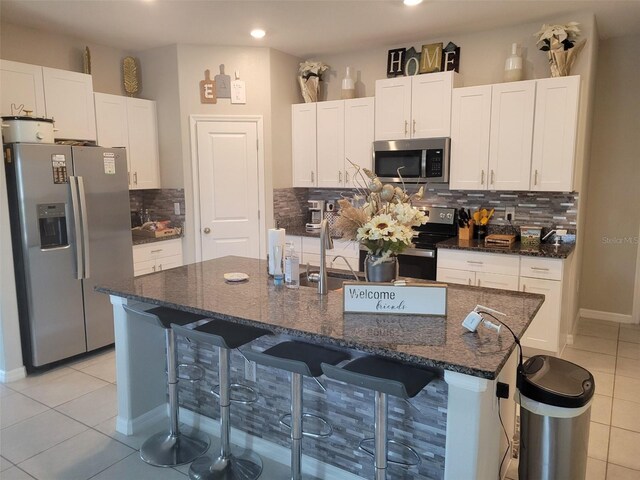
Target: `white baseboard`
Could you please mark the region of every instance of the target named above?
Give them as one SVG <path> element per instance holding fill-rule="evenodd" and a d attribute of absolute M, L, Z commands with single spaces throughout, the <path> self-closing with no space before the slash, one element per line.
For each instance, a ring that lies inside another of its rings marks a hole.
<path fill-rule="evenodd" d="M 7 371 L 3 370 L 0 370 L 0 383 L 8 383 L 22 379 L 26 377 L 26 370 L 24 366 Z"/>
<path fill-rule="evenodd" d="M 116 423 L 116 431 L 125 435 L 131 435 L 157 423 L 164 418 L 168 418 L 167 412 L 168 408 L 168 404 L 163 404 L 131 420 L 127 420 L 118 416 Z"/>
<path fill-rule="evenodd" d="M 252 435 L 231 427 L 231 439 L 232 443 L 244 448 L 250 448 L 259 455 L 285 465 L 290 465 L 291 453 L 289 448 Z M 333 466 L 329 465 L 309 456 L 303 455 L 302 467 L 304 476 L 313 476 L 325 480 L 363 480 L 361 477 Z M 216 437 L 219 437 L 220 427 L 219 421 L 180 407 L 180 422 L 205 432 Z"/>
<path fill-rule="evenodd" d="M 631 315 L 622 314 L 581 308 L 579 312 L 580 317 L 584 318 L 600 320 L 609 321 L 620 323 L 630 324 L 634 323 Z"/>

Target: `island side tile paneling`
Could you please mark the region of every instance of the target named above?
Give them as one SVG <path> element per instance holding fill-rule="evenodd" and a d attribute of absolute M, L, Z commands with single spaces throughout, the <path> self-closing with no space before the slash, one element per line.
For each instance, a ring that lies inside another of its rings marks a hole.
<path fill-rule="evenodd" d="M 330 420 L 334 429 L 333 437 L 322 439 L 304 438 L 302 453 L 365 478 L 373 478 L 373 458 L 358 450 L 358 444 L 362 438 L 373 436 L 374 413 L 374 399 L 371 391 L 320 377 L 328 391 L 324 392 L 311 378 L 304 378 L 304 412 L 318 414 Z M 447 384 L 442 380 L 435 380 L 409 403 L 394 397 L 389 397 L 389 437 L 410 445 L 418 451 L 422 459 L 421 466 L 409 469 L 390 465 L 389 476 L 395 480 L 443 479 L 444 475 L 447 406 Z M 233 404 L 231 410 L 231 425 L 253 435 L 289 448 L 289 432 L 278 424 L 279 416 L 290 411 L 290 381 L 288 372 L 257 365 L 257 383 L 244 380 L 244 358 L 234 350 L 231 356 L 231 380 L 255 387 L 260 395 L 259 401 L 252 405 Z M 191 343 L 178 336 L 179 363 L 199 363 L 206 369 L 205 379 L 198 383 L 180 382 L 180 403 L 183 407 L 215 419 L 219 418 L 218 400 L 208 392 L 218 383 L 218 349 L 201 343 Z M 285 339 L 279 337 L 265 337 L 254 342 L 251 347 L 261 351 Z"/>

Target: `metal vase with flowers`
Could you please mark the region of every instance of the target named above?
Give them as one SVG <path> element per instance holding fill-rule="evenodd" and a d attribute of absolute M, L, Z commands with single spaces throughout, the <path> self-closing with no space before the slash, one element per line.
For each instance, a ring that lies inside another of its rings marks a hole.
<path fill-rule="evenodd" d="M 397 255 L 413 245 L 412 241 L 415 235 L 413 228 L 427 223 L 427 218 L 424 213 L 412 205 L 412 201 L 422 199 L 424 188 L 420 187 L 416 193 L 409 195 L 404 185 L 383 184 L 375 174 L 350 162 L 355 170 L 354 176 L 357 194 L 367 198 L 363 206 L 356 207 L 347 199 L 342 199 L 338 202 L 340 207 L 339 216 L 334 227 L 346 239 L 359 242 L 368 252 L 365 264 L 365 274 L 368 282 L 389 282 L 395 280 L 398 275 Z M 399 168 L 397 177 L 402 178 Z"/>

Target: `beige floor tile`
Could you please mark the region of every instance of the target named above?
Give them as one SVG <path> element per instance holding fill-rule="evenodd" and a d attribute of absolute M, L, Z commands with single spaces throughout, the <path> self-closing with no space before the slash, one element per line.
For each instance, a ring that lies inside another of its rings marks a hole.
<path fill-rule="evenodd" d="M 4 428 L 15 424 L 21 421 L 48 410 L 48 407 L 17 392 L 13 394 L 3 397 L 0 403 L 0 428 Z"/>
<path fill-rule="evenodd" d="M 602 373 L 597 371 L 591 371 L 595 381 L 596 392 L 601 395 L 609 396 L 613 396 L 614 392 L 614 382 L 615 376 L 611 374 Z"/>
<path fill-rule="evenodd" d="M 115 359 L 115 352 L 114 348 L 109 350 L 91 354 L 74 361 L 66 363 L 65 366 L 77 370 L 81 370 L 109 358 Z"/>
<path fill-rule="evenodd" d="M 26 473 L 22 470 L 17 467 L 13 467 L 3 472 L 1 476 L 2 480 L 33 480 L 33 477 Z"/>
<path fill-rule="evenodd" d="M 185 480 L 186 476 L 182 473 L 172 468 L 160 468 L 149 465 L 140 459 L 139 454 L 135 453 L 113 465 L 91 479 L 92 480 L 104 480 L 123 479 L 128 478 L 138 480 Z"/>
<path fill-rule="evenodd" d="M 637 403 L 625 400 L 617 399 L 617 398 L 613 400 L 613 407 L 611 421 L 611 425 L 620 428 L 640 432 L 640 405 Z"/>
<path fill-rule="evenodd" d="M 611 427 L 610 442 L 608 457 L 608 462 L 636 470 L 640 470 L 640 433 L 633 432 L 613 427 Z"/>
<path fill-rule="evenodd" d="M 640 360 L 640 344 L 621 341 L 618 344 L 618 356 L 621 357 L 633 359 Z"/>
<path fill-rule="evenodd" d="M 616 370 L 616 375 L 626 376 L 633 378 L 640 379 L 640 360 L 636 360 L 627 358 L 620 357 L 617 359 Z"/>
<path fill-rule="evenodd" d="M 619 340 L 632 343 L 640 343 L 640 328 L 622 325 L 620 329 L 619 336 Z"/>
<path fill-rule="evenodd" d="M 134 452 L 131 448 L 105 435 L 90 429 L 51 448 L 23 462 L 19 466 L 34 477 L 41 478 L 65 480 L 76 479 L 87 479 L 116 463 Z M 137 478 L 131 476 L 119 478 Z"/>
<path fill-rule="evenodd" d="M 600 460 L 607 461 L 610 426 L 607 425 L 591 422 L 590 427 L 589 441 L 588 452 L 588 456 Z"/>
<path fill-rule="evenodd" d="M 566 347 L 562 355 L 562 358 L 577 364 L 591 371 L 598 371 L 604 373 L 611 374 L 615 373 L 616 360 L 615 356 L 585 351 L 574 349 L 570 347 Z"/>
<path fill-rule="evenodd" d="M 110 383 L 116 383 L 116 373 L 115 358 L 106 358 L 99 361 L 80 370 L 82 372 L 93 376 Z"/>
<path fill-rule="evenodd" d="M 14 390 L 21 392 L 28 388 L 31 388 L 39 385 L 43 383 L 49 383 L 54 380 L 63 376 L 73 373 L 72 369 L 65 367 L 59 367 L 48 371 L 40 373 L 29 374 L 26 378 L 12 382 L 11 381 L 10 388 Z"/>
<path fill-rule="evenodd" d="M 3 397 L 14 393 L 15 391 L 5 385 L 0 383 L 0 398 L 4 398 Z"/>
<path fill-rule="evenodd" d="M 577 334 L 582 335 L 593 336 L 605 339 L 618 340 L 619 324 L 604 321 L 581 319 L 578 324 Z"/>
<path fill-rule="evenodd" d="M 20 392 L 38 401 L 50 407 L 54 407 L 70 401 L 107 385 L 107 382 L 81 372 L 69 369 L 70 373 L 48 381 L 43 381 L 36 385 L 28 387 Z"/>
<path fill-rule="evenodd" d="M 604 395 L 594 394 L 593 401 L 591 411 L 591 421 L 607 425 L 611 424 L 612 398 Z"/>
<path fill-rule="evenodd" d="M 574 343 L 569 347 L 574 349 L 611 355 L 616 355 L 617 349 L 617 340 L 611 339 L 606 339 L 597 337 L 582 335 L 574 335 Z"/>
<path fill-rule="evenodd" d="M 632 401 L 640 403 L 640 379 L 639 379 L 616 375 L 615 378 L 615 383 L 614 398 L 619 398 L 625 400 Z M 596 387 L 597 389 L 597 382 Z"/>
<path fill-rule="evenodd" d="M 17 464 L 45 450 L 86 430 L 86 426 L 53 410 L 49 410 L 0 431 L 0 443 L 2 447 L 2 455 L 13 463 Z"/>
<path fill-rule="evenodd" d="M 92 427 L 111 418 L 117 414 L 117 391 L 115 385 L 110 384 L 99 389 L 56 407 L 56 410 L 69 416 L 74 419 Z"/>
<path fill-rule="evenodd" d="M 587 466 L 585 480 L 606 480 L 606 470 L 607 464 L 605 461 L 592 458 L 587 458 Z"/>
<path fill-rule="evenodd" d="M 3 471 L 13 466 L 13 464 L 8 460 L 3 457 L 0 456 L 0 471 Z"/>
<path fill-rule="evenodd" d="M 164 420 L 146 428 L 135 435 L 128 436 L 120 433 L 115 430 L 116 420 L 116 416 L 95 426 L 95 429 L 135 449 L 139 449 L 147 438 L 153 434 L 162 430 L 168 428 L 168 421 Z"/>
<path fill-rule="evenodd" d="M 636 480 L 640 479 L 640 471 L 635 470 L 626 468 L 615 464 L 609 463 L 607 467 L 607 480 Z"/>

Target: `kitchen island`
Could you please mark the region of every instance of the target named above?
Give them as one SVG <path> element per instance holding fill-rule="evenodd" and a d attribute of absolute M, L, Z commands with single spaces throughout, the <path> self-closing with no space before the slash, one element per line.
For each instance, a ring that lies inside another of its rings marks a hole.
<path fill-rule="evenodd" d="M 505 321 L 520 338 L 542 304 L 542 295 L 451 285 L 448 290 L 447 317 L 395 316 L 344 314 L 342 307 L 342 291 L 331 291 L 321 298 L 314 288 L 302 287 L 296 290 L 273 286 L 266 273 L 266 262 L 238 257 L 226 257 L 100 286 L 98 290 L 111 295 L 114 310 L 118 383 L 118 431 L 130 435 L 166 411 L 163 335 L 151 326 L 128 319 L 122 305 L 139 303 L 165 306 L 246 324 L 267 327 L 276 334 L 352 350 L 354 354 L 371 353 L 442 372 L 442 380 L 434 382 L 416 398 L 414 407 L 408 407 L 399 401 L 390 407 L 391 417 L 402 417 L 393 432 L 410 443 L 418 442 L 425 469 L 417 472 L 399 470 L 403 478 L 496 479 L 503 450 L 495 387 L 498 380 L 511 384 L 511 397 L 515 388 L 514 340 L 505 328 L 498 334 L 482 328 L 476 333 L 467 332 L 460 323 L 478 303 L 506 313 Z M 315 441 L 304 454 L 364 478 L 370 477 L 367 468 L 372 462 L 358 452 L 354 436 L 368 434 L 373 427 L 366 416 L 359 417 L 359 411 L 373 412 L 373 402 L 364 390 L 354 392 L 355 387 L 327 381 L 327 394 L 316 389 L 307 405 L 322 411 L 336 426 L 358 417 L 342 436 L 338 427 L 333 438 Z M 277 427 L 277 418 L 289 401 L 278 402 L 274 392 L 287 390 L 287 376 L 260 368 L 256 387 L 267 399 L 234 416 L 231 425 L 249 434 L 254 445 L 263 441 L 282 446 L 288 445 L 286 433 Z M 215 401 L 205 395 L 206 388 L 188 385 L 180 390 L 183 420 L 201 426 L 215 416 Z M 181 361 L 201 363 L 208 371 L 204 384 L 215 383 L 215 354 L 201 346 L 192 347 L 181 341 Z M 248 273 L 250 280 L 232 285 L 224 281 L 222 274 L 236 271 Z M 243 358 L 233 356 L 234 375 L 244 375 Z M 359 405 L 343 409 L 343 403 L 353 402 L 359 397 Z M 260 348 L 276 342 L 275 338 L 267 338 Z M 340 455 L 330 448 L 331 444 L 337 445 Z"/>

